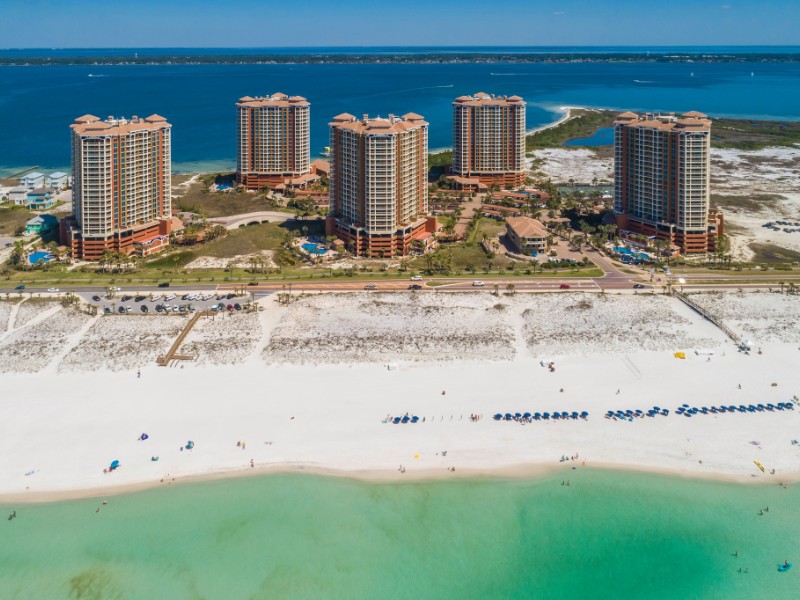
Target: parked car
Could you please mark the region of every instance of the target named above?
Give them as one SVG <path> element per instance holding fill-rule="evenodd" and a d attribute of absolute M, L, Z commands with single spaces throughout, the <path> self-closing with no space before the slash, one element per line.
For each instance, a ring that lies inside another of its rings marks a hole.
<path fill-rule="evenodd" d="M 422 286 L 418 284 L 413 284 L 409 285 L 408 289 L 413 290 L 421 290 L 422 288 Z"/>
<path fill-rule="evenodd" d="M 563 283 L 559 285 L 560 289 L 570 289 L 571 286 L 569 284 Z"/>
<path fill-rule="evenodd" d="M 247 284 L 249 286 L 256 286 L 260 284 L 256 281 L 252 281 Z"/>
<path fill-rule="evenodd" d="M 59 288 L 51 287 L 50 289 L 49 287 L 47 291 L 51 293 L 57 293 L 60 291 Z"/>
<path fill-rule="evenodd" d="M 410 278 L 411 281 L 422 281 L 422 276 L 418 275 L 415 275 Z"/>
<path fill-rule="evenodd" d="M 146 305 L 141 305 L 141 307 L 140 308 L 142 313 L 148 313 L 149 311 L 148 306 Z"/>
<path fill-rule="evenodd" d="M 104 306 L 104 314 L 108 314 L 112 313 L 112 311 L 111 307 L 106 306 L 105 308 Z"/>
<path fill-rule="evenodd" d="M 234 305 L 234 309 L 237 311 L 240 311 L 242 308 L 240 304 L 239 303 L 235 303 Z"/>
<path fill-rule="evenodd" d="M 126 302 L 131 300 L 132 298 L 131 296 L 127 295 L 123 295 L 121 299 L 122 302 Z"/>
<path fill-rule="evenodd" d="M 374 284 L 368 284 L 363 288 L 366 290 L 374 290 L 376 289 L 376 285 Z"/>
<path fill-rule="evenodd" d="M 25 285 L 19 285 L 15 287 L 15 291 L 22 291 L 25 289 Z"/>
<path fill-rule="evenodd" d="M 125 307 L 121 306 L 118 309 L 118 313 L 123 314 L 126 312 L 125 309 Z"/>
<path fill-rule="evenodd" d="M 228 311 L 233 311 L 234 309 L 233 305 L 232 304 L 228 304 L 226 308 L 227 308 Z"/>
<path fill-rule="evenodd" d="M 135 302 L 141 302 L 147 298 L 144 296 L 138 296 L 135 298 Z"/>
<path fill-rule="evenodd" d="M 472 282 L 472 286 L 475 287 L 484 287 L 485 285 L 485 283 L 484 282 L 480 280 L 477 280 Z"/>
<path fill-rule="evenodd" d="M 92 300 L 96 302 L 100 302 L 101 300 L 101 298 L 99 296 L 95 295 L 93 297 L 92 295 Z"/>
<path fill-rule="evenodd" d="M 163 283 L 159 283 L 158 286 L 160 288 L 167 288 L 171 285 L 170 284 L 169 282 L 161 282 Z"/>
<path fill-rule="evenodd" d="M 640 283 L 637 283 L 633 285 L 634 290 L 635 289 L 644 289 L 645 287 L 646 286 Z"/>

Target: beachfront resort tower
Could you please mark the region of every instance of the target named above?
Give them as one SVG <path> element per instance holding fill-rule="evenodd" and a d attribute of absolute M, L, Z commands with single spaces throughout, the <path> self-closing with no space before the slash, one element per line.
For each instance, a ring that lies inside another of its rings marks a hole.
<path fill-rule="evenodd" d="M 350 114 L 337 115 L 330 124 L 331 169 L 330 174 L 330 195 L 331 211 L 327 223 L 327 234 L 337 236 L 352 253 L 360 256 L 385 257 L 425 252 L 433 246 L 437 224 L 435 217 L 426 217 L 428 206 L 428 124 L 421 115 L 410 113 L 400 117 L 391 115 L 387 118 L 370 118 L 365 114 L 361 120 Z"/>
<path fill-rule="evenodd" d="M 72 126 L 73 214 L 61 222 L 62 242 L 71 248 L 74 259 L 97 260 L 108 250 L 143 256 L 159 251 L 168 245 L 171 231 L 171 125 L 162 116 L 100 119 L 89 114 L 76 119 Z"/>
<path fill-rule="evenodd" d="M 265 186 L 280 191 L 288 187 L 303 187 L 312 179 L 310 172 L 310 104 L 305 98 L 277 93 L 270 96 L 253 98 L 248 96 L 241 98 L 237 104 L 238 118 L 238 143 L 237 182 L 249 189 L 259 189 Z"/>
<path fill-rule="evenodd" d="M 470 96 L 462 96 L 453 101 L 453 160 L 452 171 L 456 183 L 467 185 L 463 180 L 477 180 L 484 185 L 519 186 L 525 183 L 526 176 L 525 165 L 526 103 L 518 96 L 495 96 L 481 93 Z"/>
<path fill-rule="evenodd" d="M 634 233 L 668 241 L 672 249 L 687 253 L 702 253 L 716 250 L 717 236 L 722 235 L 722 213 L 710 210 L 710 120 L 700 112 L 689 112 L 680 116 L 647 114 L 641 115 L 626 111 L 615 119 L 615 182 L 614 209 L 618 228 L 621 233 Z"/>

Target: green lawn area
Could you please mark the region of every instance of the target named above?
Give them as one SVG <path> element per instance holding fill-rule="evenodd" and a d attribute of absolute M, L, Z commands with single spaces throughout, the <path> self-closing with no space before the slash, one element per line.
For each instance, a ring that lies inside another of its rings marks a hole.
<path fill-rule="evenodd" d="M 13 235 L 16 229 L 21 226 L 24 226 L 27 221 L 37 215 L 24 207 L 18 206 L 13 207 L 0 205 L 0 235 Z"/>
<path fill-rule="evenodd" d="M 748 246 L 755 254 L 751 262 L 762 263 L 777 263 L 800 262 L 800 253 L 771 244 L 752 243 Z"/>
<path fill-rule="evenodd" d="M 269 202 L 263 194 L 232 191 L 220 192 L 213 192 L 207 191 L 205 183 L 194 183 L 185 194 L 173 203 L 182 210 L 200 213 L 208 217 L 231 216 L 231 215 L 270 210 L 286 210 Z"/>
<path fill-rule="evenodd" d="M 275 261 L 283 267 L 291 267 L 299 262 L 282 245 L 288 231 L 297 231 L 301 236 L 305 226 L 307 234 L 321 236 L 324 232 L 324 226 L 321 220 L 308 220 L 306 221 L 291 221 L 284 223 L 265 223 L 245 226 L 230 232 L 225 236 L 211 242 L 173 251 L 145 264 L 144 269 L 176 269 L 184 267 L 198 257 L 205 256 L 224 258 L 257 253 L 263 250 L 276 250 Z"/>

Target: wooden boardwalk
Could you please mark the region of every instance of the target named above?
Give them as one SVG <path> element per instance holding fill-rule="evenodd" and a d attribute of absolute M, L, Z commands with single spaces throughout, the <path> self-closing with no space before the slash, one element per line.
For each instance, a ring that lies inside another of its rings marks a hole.
<path fill-rule="evenodd" d="M 178 350 L 188 334 L 200 318 L 204 316 L 208 316 L 212 314 L 210 311 L 202 311 L 194 314 L 171 346 L 166 355 L 162 355 L 157 358 L 157 364 L 160 366 L 168 366 L 172 360 L 194 360 L 194 356 L 188 355 L 181 355 L 177 354 Z"/>
<path fill-rule="evenodd" d="M 727 335 L 737 346 L 741 346 L 742 342 L 741 337 L 732 330 L 719 319 L 696 303 L 687 296 L 673 288 L 671 294 L 677 297 L 688 306 L 699 314 L 705 319 L 712 323 Z"/>

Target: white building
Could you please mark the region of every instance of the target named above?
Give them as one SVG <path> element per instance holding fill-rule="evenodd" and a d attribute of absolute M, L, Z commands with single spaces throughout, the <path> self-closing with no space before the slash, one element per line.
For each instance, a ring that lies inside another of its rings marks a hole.
<path fill-rule="evenodd" d="M 43 173 L 37 172 L 33 172 L 23 176 L 20 180 L 20 185 L 26 187 L 29 191 L 37 188 L 44 187 L 45 183 L 45 177 Z"/>
<path fill-rule="evenodd" d="M 47 187 L 52 188 L 58 192 L 65 190 L 68 186 L 69 182 L 69 177 L 67 173 L 61 172 L 53 172 L 48 177 Z"/>
<path fill-rule="evenodd" d="M 12 204 L 18 206 L 25 206 L 27 203 L 27 195 L 30 190 L 23 186 L 17 186 L 9 190 L 7 194 L 9 204 Z"/>

